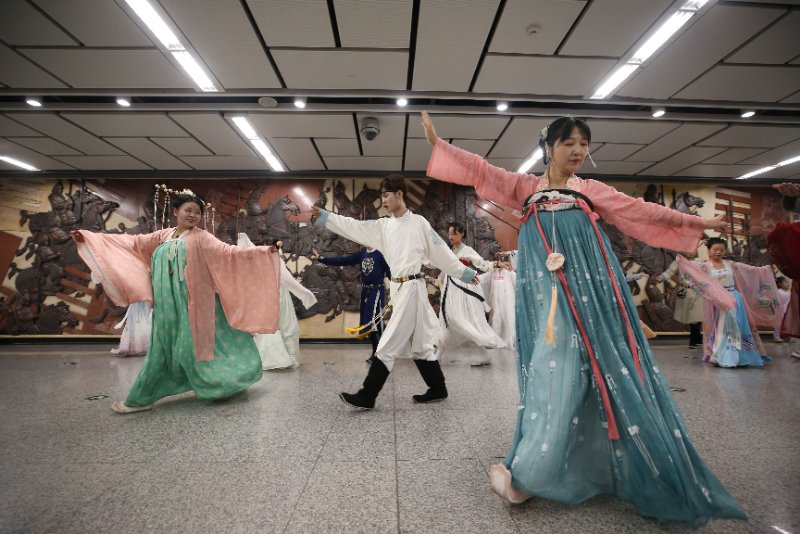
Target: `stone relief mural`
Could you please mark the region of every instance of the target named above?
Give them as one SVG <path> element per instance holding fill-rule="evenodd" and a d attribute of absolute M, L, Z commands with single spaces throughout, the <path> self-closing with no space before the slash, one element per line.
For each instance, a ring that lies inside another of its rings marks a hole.
<path fill-rule="evenodd" d="M 4 277 L 0 297 L 0 335 L 97 335 L 118 334 L 114 327 L 127 310 L 108 301 L 101 286 L 95 286 L 68 233 L 78 228 L 99 232 L 142 234 L 170 224 L 170 209 L 164 209 L 164 197 L 154 207 L 151 182 L 121 180 L 97 183 L 51 181 L 37 184 L 16 184 L 17 190 L 36 189 L 39 201 L 0 204 L 0 271 Z M 245 232 L 256 245 L 283 241 L 282 253 L 291 272 L 319 298 L 317 304 L 309 310 L 294 302 L 299 319 L 341 324 L 344 338 L 344 312 L 357 312 L 360 287 L 358 267 L 329 267 L 310 260 L 313 254 L 336 256 L 355 253 L 361 246 L 308 223 L 312 204 L 362 220 L 382 217 L 377 179 L 315 180 L 297 182 L 268 180 L 175 182 L 173 189 L 188 187 L 218 208 L 213 227 L 217 238 L 234 245 L 239 232 Z M 732 225 L 721 236 L 729 241 L 731 259 L 757 265 L 770 264 L 765 235 L 777 221 L 785 219 L 778 196 L 764 189 L 690 188 L 665 184 L 642 187 L 620 184 L 618 189 L 685 213 L 725 213 Z M 501 251 L 515 248 L 519 221 L 511 210 L 480 200 L 472 189 L 428 180 L 413 180 L 407 201 L 411 209 L 427 218 L 445 241 L 449 222 L 460 221 L 467 227 L 466 242 L 487 259 Z M 682 331 L 686 328 L 672 319 L 675 296 L 670 284 L 655 284 L 654 276 L 664 271 L 674 259 L 675 252 L 653 248 L 620 233 L 615 227 L 602 223 L 626 272 L 648 275 L 631 284 L 643 321 L 656 331 Z M 429 285 L 430 302 L 438 309 L 438 290 Z M 436 277 L 439 271 L 426 267 L 426 274 Z"/>

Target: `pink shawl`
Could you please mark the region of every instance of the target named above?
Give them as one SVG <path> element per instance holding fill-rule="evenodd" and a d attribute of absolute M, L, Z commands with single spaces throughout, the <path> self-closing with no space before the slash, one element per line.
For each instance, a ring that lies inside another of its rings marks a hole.
<path fill-rule="evenodd" d="M 724 311 L 729 311 L 735 307 L 736 301 L 732 294 L 721 285 L 718 281 L 707 274 L 701 265 L 688 259 L 681 255 L 677 255 L 676 260 L 681 273 L 691 284 L 691 289 L 704 299 L 710 302 Z"/>
<path fill-rule="evenodd" d="M 771 266 L 754 267 L 740 262 L 731 262 L 733 269 L 736 286 L 742 295 L 752 323 L 761 326 L 766 326 L 773 330 L 780 327 L 783 316 L 779 309 L 778 293 L 773 271 Z"/>
<path fill-rule="evenodd" d="M 278 328 L 280 261 L 277 253 L 267 246 L 245 249 L 225 244 L 206 231 L 194 228 L 183 237 L 186 244 L 186 262 L 185 277 L 189 294 L 188 313 L 197 360 L 204 361 L 214 360 L 215 332 L 215 294 L 219 295 L 221 304 L 230 326 L 251 333 L 274 333 Z M 80 230 L 85 242 L 78 244 L 78 252 L 89 267 L 98 283 L 103 283 L 104 289 L 114 303 L 122 307 L 141 300 L 153 302 L 150 262 L 153 251 L 176 230 L 171 228 L 144 235 L 104 234 Z M 255 299 L 251 298 L 254 293 L 260 296 Z"/>

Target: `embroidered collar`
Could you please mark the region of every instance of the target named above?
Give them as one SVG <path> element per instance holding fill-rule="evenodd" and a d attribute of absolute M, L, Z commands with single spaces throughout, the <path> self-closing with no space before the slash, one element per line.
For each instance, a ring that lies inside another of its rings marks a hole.
<path fill-rule="evenodd" d="M 583 179 L 573 175 L 567 181 L 563 189 L 568 189 L 573 190 L 578 192 L 582 192 L 583 186 Z M 547 189 L 550 189 L 549 181 L 549 177 L 545 175 L 538 178 L 537 183 L 536 190 L 539 191 Z"/>

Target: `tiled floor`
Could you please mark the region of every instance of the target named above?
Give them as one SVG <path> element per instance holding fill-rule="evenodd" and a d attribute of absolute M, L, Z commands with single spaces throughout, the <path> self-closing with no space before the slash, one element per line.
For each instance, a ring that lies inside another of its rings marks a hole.
<path fill-rule="evenodd" d="M 117 359 L 108 354 L 109 345 L 19 346 L 0 346 L 0 532 L 124 532 L 417 533 L 683 532 L 687 530 L 642 519 L 625 504 L 603 496 L 574 507 L 535 498 L 521 506 L 508 506 L 490 491 L 485 471 L 505 455 L 511 437 L 517 402 L 515 370 L 510 352 L 499 352 L 492 367 L 475 369 L 460 361 L 444 365 L 451 398 L 434 405 L 414 405 L 409 396 L 425 389 L 411 361 L 399 361 L 373 412 L 352 412 L 336 398 L 339 390 L 355 391 L 366 373 L 364 345 L 303 345 L 299 370 L 267 373 L 259 384 L 227 403 L 211 403 L 184 396 L 159 403 L 152 412 L 121 416 L 110 411 L 111 401 L 124 398 L 142 359 Z M 675 391 L 695 444 L 713 470 L 750 515 L 750 522 L 711 521 L 703 532 L 800 532 L 800 361 L 789 357 L 785 345 L 768 346 L 775 360 L 766 370 L 721 370 L 703 364 L 680 343 L 655 340 L 654 353 Z M 88 400 L 98 394 L 109 398 Z"/>

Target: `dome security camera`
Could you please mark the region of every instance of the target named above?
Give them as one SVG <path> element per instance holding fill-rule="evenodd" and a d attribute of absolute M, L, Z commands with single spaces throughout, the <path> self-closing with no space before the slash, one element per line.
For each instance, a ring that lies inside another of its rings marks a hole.
<path fill-rule="evenodd" d="M 368 141 L 374 140 L 380 133 L 379 123 L 377 119 L 373 117 L 367 117 L 362 120 L 360 131 L 364 138 Z"/>

